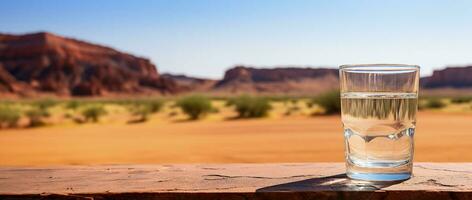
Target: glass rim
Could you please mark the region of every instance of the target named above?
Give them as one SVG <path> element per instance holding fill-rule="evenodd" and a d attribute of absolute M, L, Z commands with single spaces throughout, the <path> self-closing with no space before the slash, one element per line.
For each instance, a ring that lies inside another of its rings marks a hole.
<path fill-rule="evenodd" d="M 352 70 L 371 71 L 396 71 L 415 70 L 419 70 L 420 66 L 419 65 L 401 64 L 344 64 L 346 65 L 342 65 L 338 68 L 341 70 Z"/>

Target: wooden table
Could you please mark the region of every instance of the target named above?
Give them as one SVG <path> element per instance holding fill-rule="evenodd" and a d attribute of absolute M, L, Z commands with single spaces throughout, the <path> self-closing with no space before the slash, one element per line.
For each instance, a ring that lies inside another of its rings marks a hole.
<path fill-rule="evenodd" d="M 272 199 L 472 199 L 472 163 L 416 163 L 414 167 L 414 176 L 409 180 L 402 182 L 390 183 L 358 181 L 348 179 L 344 173 L 345 168 L 343 163 L 276 163 L 274 164 L 200 164 L 166 165 L 122 165 L 88 166 L 40 167 L 0 167 L 0 199 L 142 199 Z"/>

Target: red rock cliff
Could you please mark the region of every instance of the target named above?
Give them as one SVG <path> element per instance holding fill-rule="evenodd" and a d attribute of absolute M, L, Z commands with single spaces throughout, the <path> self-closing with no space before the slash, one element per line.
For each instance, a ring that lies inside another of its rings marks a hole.
<path fill-rule="evenodd" d="M 421 86 L 425 88 L 438 88 L 442 87 L 461 88 L 472 87 L 472 66 L 468 66 L 464 67 L 448 67 L 442 70 L 435 70 L 432 76 L 423 78 L 421 80 Z"/>
<path fill-rule="evenodd" d="M 17 35 L 0 34 L 0 92 L 13 92 L 19 88 L 41 92 L 49 92 L 61 95 L 89 96 L 102 95 L 113 93 L 134 93 L 149 92 L 172 93 L 179 90 L 174 81 L 160 77 L 155 66 L 147 59 L 138 57 L 106 47 L 42 32 L 33 34 Z"/>
<path fill-rule="evenodd" d="M 234 92 L 247 93 L 297 94 L 310 95 L 329 90 L 335 89 L 339 86 L 337 69 L 301 67 L 266 68 L 257 68 L 238 66 L 226 71 L 224 78 L 215 85 L 215 90 L 220 91 L 234 93 Z"/>

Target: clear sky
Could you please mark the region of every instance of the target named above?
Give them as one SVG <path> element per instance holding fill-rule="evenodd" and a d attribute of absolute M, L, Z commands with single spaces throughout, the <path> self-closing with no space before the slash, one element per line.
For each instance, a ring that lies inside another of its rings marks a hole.
<path fill-rule="evenodd" d="M 262 67 L 286 65 L 303 65 L 337 67 L 342 64 L 357 63 L 398 63 L 417 64 L 421 66 L 423 76 L 431 74 L 433 69 L 439 69 L 445 66 L 472 64 L 472 1 L 446 0 L 442 1 L 430 0 L 421 1 L 405 0 L 328 1 L 302 0 L 168 0 L 164 1 L 112 0 L 0 0 L 0 32 L 19 33 L 47 31 L 110 46 L 134 54 L 150 58 L 158 67 L 159 72 L 182 73 L 194 76 L 220 78 L 226 69 L 237 64 L 243 64 Z"/>

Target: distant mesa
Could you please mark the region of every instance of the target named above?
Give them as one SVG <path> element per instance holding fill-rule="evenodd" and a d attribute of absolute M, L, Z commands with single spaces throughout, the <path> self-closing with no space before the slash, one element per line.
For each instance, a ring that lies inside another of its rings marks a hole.
<path fill-rule="evenodd" d="M 244 66 L 235 66 L 225 72 L 223 79 L 219 80 L 215 80 L 200 78 L 196 78 L 183 75 L 178 75 L 164 74 L 162 76 L 173 80 L 186 91 L 199 92 L 205 92 L 211 94 L 233 95 L 238 94 L 270 94 L 305 95 L 317 94 L 324 91 L 338 88 L 338 69 L 319 68 L 290 66 L 273 68 L 259 68 Z"/>
<path fill-rule="evenodd" d="M 50 94 L 60 96 L 97 96 L 145 94 L 173 94 L 185 92 L 203 92 L 223 94 L 252 93 L 275 94 L 295 94 L 319 92 L 337 87 L 337 69 L 322 69 L 291 67 L 268 69 L 261 69 L 250 67 L 238 66 L 227 71 L 222 80 L 215 80 L 168 74 L 160 75 L 155 66 L 149 60 L 118 51 L 111 48 L 53 34 L 45 32 L 20 35 L 0 34 L 0 95 L 35 96 L 45 94 Z"/>
<path fill-rule="evenodd" d="M 200 78 L 192 77 L 180 74 L 178 75 L 165 73 L 167 74 L 162 74 L 161 77 L 169 79 L 174 81 L 179 87 L 182 91 L 199 92 L 207 92 L 212 90 L 217 80 L 202 78 Z"/>
<path fill-rule="evenodd" d="M 120 52 L 111 48 L 93 44 L 75 39 L 67 38 L 44 32 L 31 34 L 19 35 L 0 34 L 0 92 L 17 94 L 21 96 L 26 96 L 44 93 L 50 93 L 61 96 L 104 96 L 112 94 L 157 93 L 174 93 L 179 91 L 177 84 L 171 79 L 160 77 L 156 67 L 147 59 Z"/>
<path fill-rule="evenodd" d="M 444 87 L 451 88 L 468 88 L 472 87 L 472 66 L 467 66 L 463 67 L 448 67 L 442 70 L 435 70 L 432 76 L 428 77 L 421 78 L 421 84 L 423 88 L 446 88 Z"/>
<path fill-rule="evenodd" d="M 155 66 L 150 60 L 121 52 L 111 48 L 44 32 L 20 35 L 0 34 L 0 97 L 10 96 L 18 96 L 33 97 L 38 95 L 49 94 L 60 96 L 99 96 L 122 95 L 173 94 L 189 92 L 202 92 L 210 94 L 217 94 L 231 95 L 248 93 L 253 94 L 298 95 L 309 96 L 339 88 L 338 69 L 328 68 L 289 66 L 270 68 L 259 68 L 248 66 L 236 66 L 226 71 L 222 80 L 216 80 L 179 75 L 167 74 L 160 75 Z M 434 91 L 429 94 L 445 94 L 443 88 L 447 88 L 449 92 L 459 91 L 472 91 L 472 66 L 464 67 L 449 67 L 443 70 L 436 70 L 431 77 L 423 77 L 420 82 L 423 92 Z"/>
<path fill-rule="evenodd" d="M 226 71 L 224 78 L 216 83 L 213 89 L 214 92 L 230 93 L 251 93 L 274 94 L 313 95 L 325 91 L 335 89 L 339 86 L 338 79 L 338 69 L 320 68 L 306 67 L 288 66 L 276 68 L 257 68 L 241 66 L 237 66 Z"/>
<path fill-rule="evenodd" d="M 257 68 L 241 66 L 237 66 L 226 71 L 224 78 L 216 83 L 212 91 L 223 91 L 229 93 L 260 93 L 314 95 L 328 90 L 337 89 L 339 85 L 338 74 L 338 70 L 330 68 L 298 67 L 294 66 L 290 67 L 272 68 Z M 442 70 L 438 70 L 434 71 L 433 75 L 428 77 L 424 77 L 420 79 L 420 84 L 425 94 L 442 95 L 466 95 L 462 92 L 472 92 L 472 66 L 467 66 L 463 67 L 448 67 Z"/>

